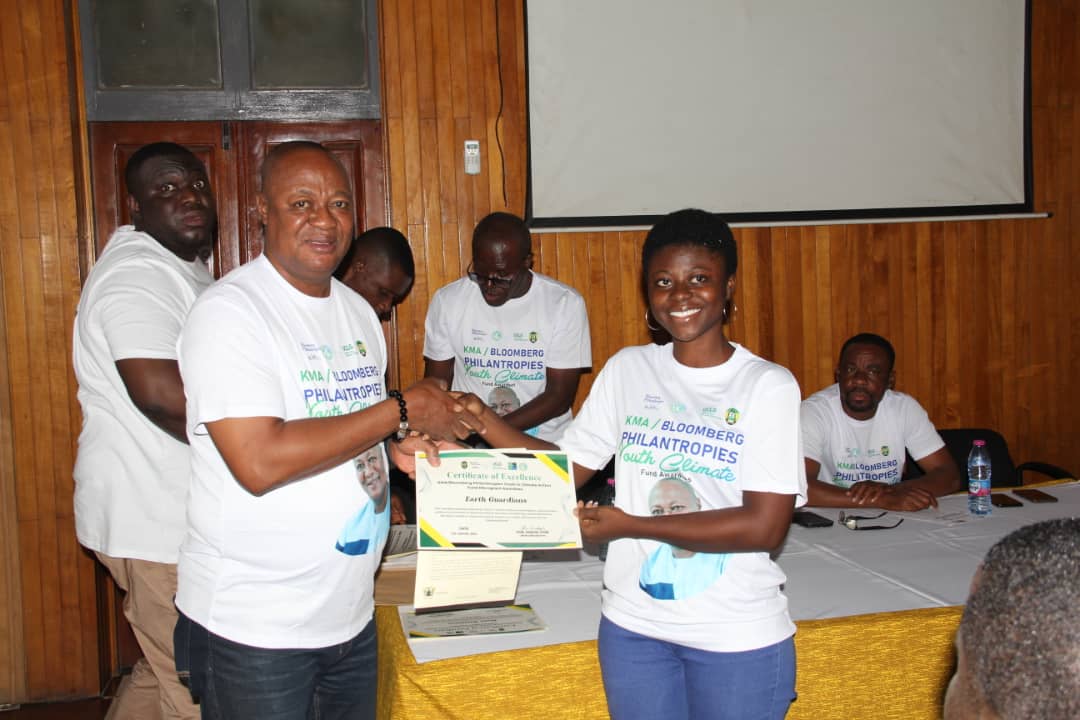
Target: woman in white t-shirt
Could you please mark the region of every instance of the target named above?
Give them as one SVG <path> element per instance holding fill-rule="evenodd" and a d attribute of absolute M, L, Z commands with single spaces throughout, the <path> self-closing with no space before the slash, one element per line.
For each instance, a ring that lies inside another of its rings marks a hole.
<path fill-rule="evenodd" d="M 731 230 L 718 216 L 699 210 L 682 210 L 666 216 L 647 234 L 642 259 L 649 327 L 670 337 L 669 343 L 625 348 L 613 356 L 598 375 L 585 403 L 557 445 L 573 460 L 578 487 L 615 456 L 615 506 L 578 505 L 578 517 L 586 541 L 610 542 L 604 576 L 599 652 L 608 705 L 613 719 L 783 718 L 795 694 L 794 628 L 781 587 L 786 577 L 769 556 L 784 540 L 794 506 L 805 502 L 806 479 L 799 443 L 799 387 L 790 372 L 727 340 L 724 330 L 732 305 L 738 254 Z M 552 447 L 516 432 L 487 410 L 485 439 L 494 446 Z"/>

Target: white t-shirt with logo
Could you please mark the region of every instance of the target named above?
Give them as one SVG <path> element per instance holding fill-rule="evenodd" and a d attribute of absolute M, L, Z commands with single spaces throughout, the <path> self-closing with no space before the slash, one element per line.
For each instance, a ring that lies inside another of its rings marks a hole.
<path fill-rule="evenodd" d="M 844 412 L 841 402 L 839 386 L 835 384 L 808 397 L 801 405 L 801 421 L 805 456 L 821 464 L 817 480 L 846 488 L 859 481 L 871 481 L 888 484 L 901 482 L 905 459 L 905 448 L 917 462 L 944 447 L 944 443 L 919 403 L 909 395 L 891 390 L 886 391 L 873 417 L 864 421 L 853 419 Z"/>
<path fill-rule="evenodd" d="M 694 498 L 683 504 L 706 510 L 739 507 L 745 491 L 791 494 L 800 506 L 806 499 L 805 471 L 799 438 L 799 387 L 789 370 L 759 358 L 737 344 L 730 360 L 712 368 L 689 368 L 674 360 L 672 345 L 628 347 L 613 356 L 599 374 L 581 410 L 558 442 L 575 464 L 599 469 L 616 455 L 616 506 L 632 515 L 651 515 L 650 497 L 658 482 L 674 482 L 691 490 Z M 792 635 L 795 629 L 781 588 L 786 576 L 766 552 L 713 554 L 699 553 L 687 560 L 673 560 L 670 545 L 647 539 L 623 538 L 610 542 L 604 574 L 603 613 L 613 622 L 633 632 L 703 650 L 729 652 L 749 650 L 772 645 Z M 709 582 L 686 581 L 686 571 L 711 573 Z"/>
<path fill-rule="evenodd" d="M 591 367 L 591 346 L 588 320 L 583 298 L 575 289 L 534 271 L 529 291 L 522 297 L 510 299 L 503 306 L 493 307 L 486 303 L 477 284 L 466 277 L 441 288 L 434 294 L 426 317 L 424 356 L 433 360 L 454 359 L 453 389 L 473 393 L 490 404 L 501 394 L 510 395 L 519 407 L 542 393 L 546 386 L 546 370 L 586 368 Z M 572 414 L 568 411 L 528 431 L 543 439 L 555 442 L 570 420 Z"/>
<path fill-rule="evenodd" d="M 146 233 L 124 225 L 114 233 L 88 276 L 81 295 L 74 326 L 73 361 L 83 419 L 74 471 L 75 486 L 74 505 L 77 536 L 81 545 L 109 556 L 175 564 L 186 526 L 185 506 L 190 468 L 189 447 L 156 426 L 134 405 L 116 367 L 117 360 L 141 358 L 175 361 L 177 339 L 192 303 L 214 281 L 204 261 L 183 261 Z"/>
<path fill-rule="evenodd" d="M 373 576 L 379 562 L 389 513 L 378 514 L 369 543 L 354 544 L 351 553 L 336 547 L 345 530 L 351 543 L 358 543 L 355 519 L 364 506 L 371 503 L 352 461 L 255 496 L 237 483 L 206 431 L 205 423 L 226 418 L 267 416 L 291 420 L 339 415 L 359 411 L 386 398 L 384 379 L 387 351 L 377 316 L 364 299 L 334 279 L 329 298 L 315 298 L 299 292 L 282 277 L 263 255 L 225 277 L 196 302 L 180 339 L 180 366 L 187 394 L 188 433 L 192 449 L 192 474 L 187 533 L 179 556 L 177 605 L 182 612 L 214 633 L 239 643 L 266 648 L 318 648 L 339 644 L 357 635 L 373 616 Z M 386 474 L 385 450 L 378 448 L 381 471 Z"/>

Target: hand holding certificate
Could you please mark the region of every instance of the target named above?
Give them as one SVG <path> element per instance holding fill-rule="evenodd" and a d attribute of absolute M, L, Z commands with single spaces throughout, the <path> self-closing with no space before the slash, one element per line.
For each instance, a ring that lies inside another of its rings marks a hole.
<path fill-rule="evenodd" d="M 440 452 L 440 466 L 432 467 L 421 453 L 417 457 L 417 503 L 420 549 L 514 549 L 581 548 L 580 528 L 574 513 L 576 495 L 570 463 L 564 452 L 465 449 Z"/>

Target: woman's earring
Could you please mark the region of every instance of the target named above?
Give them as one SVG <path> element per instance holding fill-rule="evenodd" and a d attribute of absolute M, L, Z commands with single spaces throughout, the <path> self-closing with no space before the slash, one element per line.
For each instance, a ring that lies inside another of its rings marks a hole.
<path fill-rule="evenodd" d="M 722 323 L 726 324 L 733 319 L 738 310 L 736 303 L 733 299 L 727 299 L 722 309 Z"/>
<path fill-rule="evenodd" d="M 644 317 L 647 327 L 650 331 L 657 332 L 661 332 L 662 328 L 653 325 L 650 320 L 650 312 L 648 308 L 646 308 Z"/>

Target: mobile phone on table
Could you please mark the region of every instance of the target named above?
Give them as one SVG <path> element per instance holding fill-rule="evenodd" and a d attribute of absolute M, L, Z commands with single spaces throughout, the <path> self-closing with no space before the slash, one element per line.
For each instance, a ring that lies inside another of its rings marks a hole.
<path fill-rule="evenodd" d="M 797 510 L 793 512 L 792 522 L 803 527 L 812 528 L 833 526 L 834 521 L 828 518 L 813 512 L 804 510 Z"/>
<path fill-rule="evenodd" d="M 1022 488 L 1011 491 L 1016 495 L 1025 499 L 1033 503 L 1037 503 L 1058 502 L 1058 498 L 1052 495 L 1037 489 L 1031 488 Z"/>
<path fill-rule="evenodd" d="M 991 502 L 994 507 L 1019 507 L 1023 505 L 1023 503 L 1004 493 L 991 493 Z"/>

